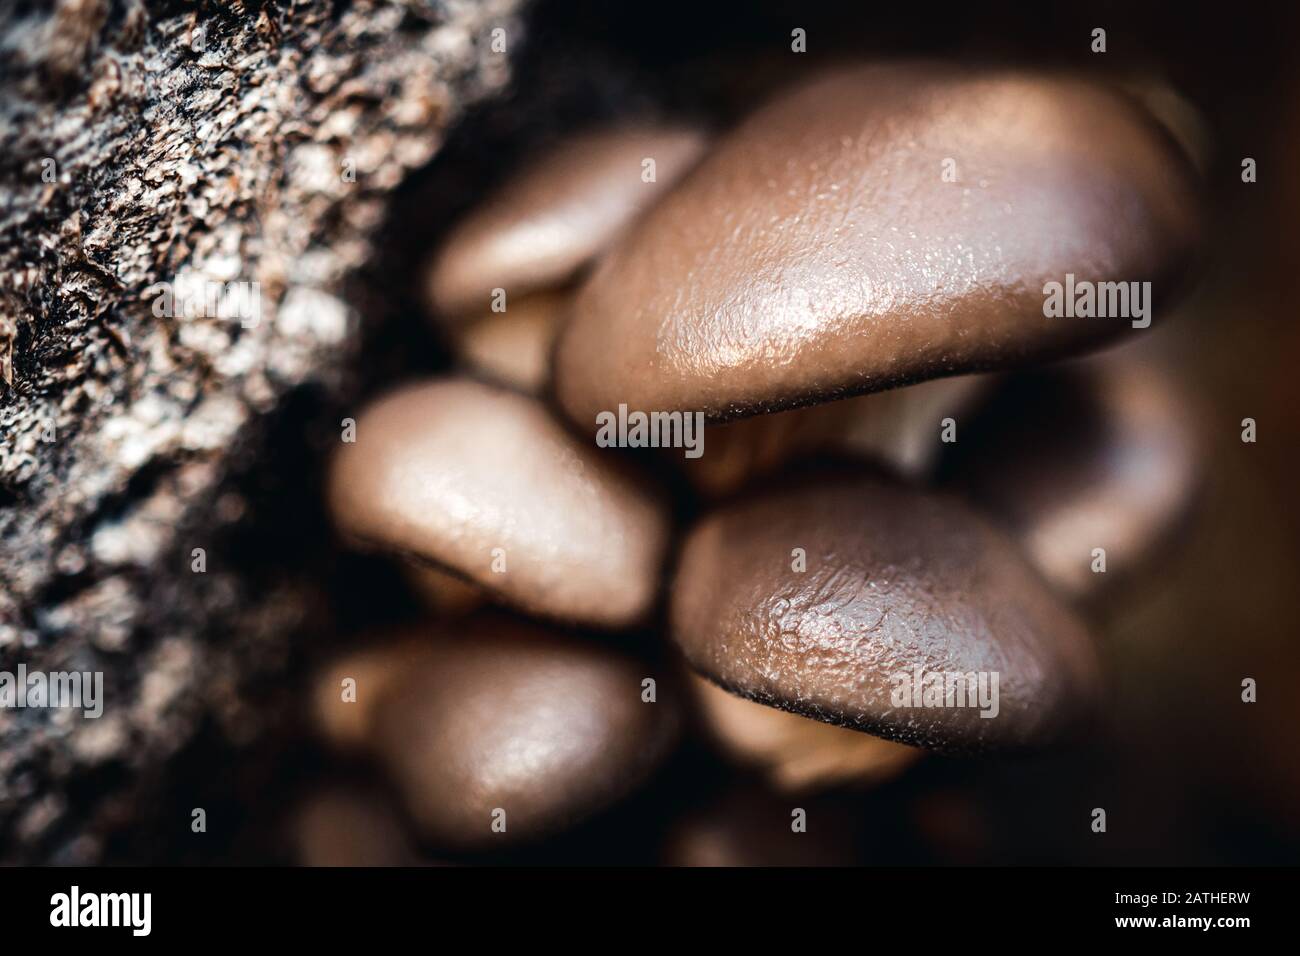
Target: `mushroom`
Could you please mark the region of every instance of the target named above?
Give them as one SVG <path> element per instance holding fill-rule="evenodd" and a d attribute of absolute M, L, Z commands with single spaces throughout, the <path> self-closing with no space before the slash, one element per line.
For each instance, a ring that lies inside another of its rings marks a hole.
<path fill-rule="evenodd" d="M 333 462 L 328 483 L 329 504 L 340 530 L 359 543 L 407 555 L 451 569 L 512 604 L 537 614 L 604 627 L 626 626 L 645 616 L 655 597 L 669 530 L 664 503 L 609 456 L 574 439 L 536 400 L 475 381 L 441 379 L 404 387 L 373 404 L 357 421 L 355 442 L 344 444 Z"/>
<path fill-rule="evenodd" d="M 668 753 L 680 726 L 680 710 L 671 695 L 659 694 L 650 703 L 643 699 L 643 681 L 656 675 L 653 666 L 591 641 L 581 641 L 533 623 L 495 616 L 480 616 L 457 626 L 455 634 L 426 627 L 419 636 L 427 652 L 388 687 L 375 710 L 371 745 L 424 836 L 439 845 L 458 850 L 481 850 L 540 838 L 571 825 L 613 804 L 643 781 Z"/>
<path fill-rule="evenodd" d="M 1122 350 L 1058 368 L 1019 376 L 989 410 L 987 421 L 954 464 L 956 479 L 971 497 L 1004 522 L 1018 539 L 1025 554 L 1054 587 L 1071 598 L 1082 599 L 1137 567 L 1157 549 L 1188 509 L 1197 486 L 1198 456 L 1193 419 L 1187 403 L 1157 359 L 1128 355 Z"/>
<path fill-rule="evenodd" d="M 451 231 L 433 262 L 427 283 L 434 310 L 447 317 L 488 309 L 495 288 L 514 296 L 562 284 L 606 247 L 624 227 L 665 192 L 698 159 L 706 140 L 701 130 L 678 125 L 646 126 L 600 130 L 578 135 L 545 154 L 503 186 Z"/>
<path fill-rule="evenodd" d="M 726 691 L 704 679 L 692 676 L 692 685 L 710 738 L 737 762 L 757 768 L 776 791 L 800 792 L 848 783 L 873 785 L 894 777 L 923 754 L 918 749 L 749 701 Z"/>
<path fill-rule="evenodd" d="M 590 429 L 596 415 L 621 404 L 645 411 L 699 411 L 716 422 L 967 371 L 1009 366 L 1079 350 L 1132 331 L 1142 317 L 1049 317 L 1055 297 L 1109 282 L 1152 282 L 1163 310 L 1168 286 L 1185 265 L 1200 230 L 1190 165 L 1156 123 L 1127 97 L 1079 81 L 1021 72 L 973 72 L 931 64 L 903 63 L 842 70 L 778 98 L 730 134 L 604 258 L 580 291 L 556 348 L 556 397 L 575 423 Z"/>
<path fill-rule="evenodd" d="M 1038 746 L 1059 736 L 1091 707 L 1098 679 L 1093 651 L 1083 626 L 1050 592 L 1007 537 L 956 499 L 906 488 L 864 473 L 817 474 L 749 497 L 707 515 L 688 535 L 671 591 L 671 633 L 693 667 L 714 682 L 749 699 L 902 742 L 950 751 Z"/>

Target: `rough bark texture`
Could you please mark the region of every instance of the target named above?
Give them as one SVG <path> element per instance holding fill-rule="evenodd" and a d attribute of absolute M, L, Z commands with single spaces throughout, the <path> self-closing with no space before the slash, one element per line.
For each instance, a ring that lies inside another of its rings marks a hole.
<path fill-rule="evenodd" d="M 355 344 L 359 312 L 345 285 L 375 254 L 370 240 L 385 215 L 386 195 L 438 151 L 445 130 L 469 104 L 504 88 L 518 35 L 517 0 L 173 3 L 132 0 L 64 0 L 50 4 L 0 4 L 0 671 L 103 671 L 105 710 L 97 721 L 60 709 L 0 709 L 0 861 L 91 862 L 109 857 L 113 835 L 138 809 L 132 804 L 167 775 L 166 761 L 210 723 L 231 738 L 249 738 L 262 720 L 249 684 L 284 663 L 286 634 L 310 615 L 308 592 L 284 593 L 254 565 L 230 566 L 220 530 L 248 523 L 236 473 L 301 436 L 267 434 L 266 417 L 302 388 L 335 389 Z M 258 283 L 260 316 L 233 300 L 170 316 L 160 283 Z M 506 54 L 492 50 L 495 29 L 505 30 Z M 169 824 L 189 833 L 190 817 Z"/>

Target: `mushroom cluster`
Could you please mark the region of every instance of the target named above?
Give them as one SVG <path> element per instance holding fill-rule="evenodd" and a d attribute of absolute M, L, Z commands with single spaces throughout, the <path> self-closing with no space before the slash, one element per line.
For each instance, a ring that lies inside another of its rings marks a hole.
<path fill-rule="evenodd" d="M 536 842 L 607 809 L 649 778 L 687 732 L 769 795 L 722 817 L 730 835 L 703 846 L 685 823 L 665 855 L 674 861 L 728 862 L 733 830 L 780 794 L 883 781 L 929 751 L 980 752 L 1044 748 L 1086 728 L 1103 683 L 1086 613 L 1106 584 L 1140 567 L 1176 523 L 1193 494 L 1197 457 L 1181 400 L 1150 350 L 1127 346 L 1053 366 L 1041 364 L 1145 334 L 1122 310 L 1144 293 L 1158 321 L 1168 315 L 1198 242 L 1195 167 L 1173 132 L 1136 100 L 1108 87 L 1057 75 L 907 63 L 846 68 L 778 96 L 729 132 L 650 123 L 588 132 L 537 158 L 453 229 L 429 266 L 426 298 L 460 368 L 389 391 L 364 410 L 330 466 L 328 507 L 348 542 L 397 557 L 430 607 L 426 621 L 374 639 L 318 676 L 316 722 L 332 746 L 373 760 L 423 845 L 448 856 Z M 413 853 L 374 807 L 380 794 L 323 796 L 304 818 L 305 859 L 348 863 L 350 842 L 334 831 L 375 830 L 363 862 L 408 862 Z M 1112 312 L 1045 308 L 1048 285 L 1068 283 L 1120 306 Z M 644 433 L 603 440 L 598 427 L 632 411 Z M 703 425 L 697 455 L 683 454 L 693 421 Z"/>

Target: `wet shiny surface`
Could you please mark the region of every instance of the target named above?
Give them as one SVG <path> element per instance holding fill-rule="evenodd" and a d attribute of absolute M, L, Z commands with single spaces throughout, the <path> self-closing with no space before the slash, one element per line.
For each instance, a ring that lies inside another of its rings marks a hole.
<path fill-rule="evenodd" d="M 508 602 L 542 615 L 604 626 L 628 625 L 646 613 L 657 589 L 668 533 L 666 508 L 640 482 L 622 471 L 613 458 L 578 443 L 534 399 L 465 379 L 440 379 L 406 387 L 376 402 L 358 419 L 355 443 L 343 445 L 332 466 L 329 482 L 330 506 L 340 530 L 361 543 L 448 567 Z"/>
<path fill-rule="evenodd" d="M 732 133 L 604 260 L 580 294 L 557 352 L 556 392 L 571 417 L 585 428 L 597 412 L 626 401 L 633 408 L 700 410 L 722 420 L 964 370 L 1012 365 L 1136 332 L 1121 318 L 1045 318 L 1043 284 L 1073 274 L 1083 281 L 1154 281 L 1158 322 L 1164 279 L 1183 265 L 1199 231 L 1189 167 L 1159 125 L 1129 101 L 1078 82 L 1020 73 L 977 73 L 924 64 L 871 66 L 842 72 L 778 98 Z M 945 160 L 953 160 L 956 182 L 944 181 Z"/>
<path fill-rule="evenodd" d="M 1097 689 L 1096 662 L 1080 621 L 1051 595 L 1008 538 L 959 502 L 858 475 L 817 476 L 737 503 L 708 516 L 688 534 L 672 589 L 672 634 L 694 668 L 736 693 L 796 712 L 913 744 L 953 750 L 1040 745 L 1058 736 L 1087 710 Z M 919 670 L 923 673 L 997 673 L 999 685 L 997 715 L 986 719 L 976 707 L 898 707 L 892 697 L 898 675 Z M 792 570 L 794 548 L 806 551 L 806 571 Z"/>

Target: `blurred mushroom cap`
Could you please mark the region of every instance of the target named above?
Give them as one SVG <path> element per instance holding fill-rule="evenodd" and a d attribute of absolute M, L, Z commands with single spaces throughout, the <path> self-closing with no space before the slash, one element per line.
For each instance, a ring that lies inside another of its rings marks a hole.
<path fill-rule="evenodd" d="M 1126 348 L 1056 368 L 1023 375 L 990 409 L 988 423 L 977 430 L 972 448 L 964 449 L 956 465 L 957 480 L 970 496 L 1009 526 L 1032 563 L 1059 592 L 1075 599 L 1087 598 L 1141 566 L 1158 549 L 1191 506 L 1198 483 L 1199 454 L 1189 396 L 1182 395 L 1156 356 L 1134 355 Z"/>
<path fill-rule="evenodd" d="M 350 749 L 365 746 L 375 707 L 395 679 L 403 673 L 426 652 L 423 641 L 410 640 L 402 642 L 386 642 L 376 646 L 367 646 L 337 659 L 321 670 L 314 680 L 312 694 L 313 721 L 317 730 L 326 741 L 341 749 Z"/>
<path fill-rule="evenodd" d="M 685 867 L 824 866 L 853 866 L 862 864 L 864 836 L 869 825 L 861 809 L 833 795 L 785 797 L 767 790 L 755 781 L 742 781 L 728 790 L 694 806 L 670 827 L 662 851 L 664 865 Z"/>
<path fill-rule="evenodd" d="M 424 862 L 405 832 L 398 814 L 377 794 L 344 787 L 332 787 L 307 799 L 298 807 L 293 820 L 293 837 L 300 865 L 312 867 L 357 867 L 414 866 Z"/>
<path fill-rule="evenodd" d="M 454 347 L 463 364 L 493 380 L 531 394 L 539 394 L 549 381 L 551 356 L 555 337 L 570 297 L 565 293 L 541 292 L 509 302 L 504 312 L 489 312 L 454 331 Z"/>
<path fill-rule="evenodd" d="M 453 849 L 478 850 L 535 840 L 572 825 L 617 801 L 645 779 L 668 752 L 680 728 L 680 704 L 669 694 L 650 702 L 643 701 L 643 680 L 657 676 L 654 665 L 589 641 L 579 640 L 532 623 L 494 616 L 480 616 L 458 625 L 455 633 L 426 630 L 427 653 L 390 686 L 375 713 L 372 746 L 403 797 L 410 814 L 428 840 Z"/>
<path fill-rule="evenodd" d="M 502 288 L 512 297 L 563 283 L 611 242 L 644 208 L 661 198 L 698 158 L 707 140 L 701 130 L 684 126 L 631 126 L 581 133 L 534 160 L 454 228 L 444 242 L 431 267 L 428 280 L 429 294 L 435 310 L 445 318 L 488 309 L 495 288 Z"/>

